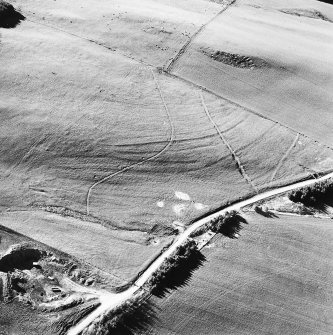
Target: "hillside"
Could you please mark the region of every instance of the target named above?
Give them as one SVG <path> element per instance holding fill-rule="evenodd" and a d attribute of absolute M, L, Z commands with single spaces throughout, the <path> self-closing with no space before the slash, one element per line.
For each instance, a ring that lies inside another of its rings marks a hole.
<path fill-rule="evenodd" d="M 314 178 L 333 170 L 332 104 L 333 80 L 332 41 L 333 8 L 328 4 L 312 0 L 279 1 L 275 0 L 180 0 L 176 1 L 162 0 L 85 0 L 80 2 L 60 0 L 16 0 L 0 7 L 0 224 L 82 262 L 92 271 L 100 271 L 108 278 L 107 289 L 113 289 L 128 282 L 143 269 L 194 220 L 228 204 L 261 192 L 304 179 Z M 314 247 L 320 241 L 309 235 L 309 243 Z M 5 250 L 4 236 L 0 231 L 0 248 Z M 310 330 L 315 326 L 309 321 Z"/>

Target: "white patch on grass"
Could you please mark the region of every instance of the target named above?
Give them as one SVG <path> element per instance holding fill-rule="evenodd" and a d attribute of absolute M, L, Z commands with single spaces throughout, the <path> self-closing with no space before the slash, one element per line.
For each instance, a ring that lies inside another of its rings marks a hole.
<path fill-rule="evenodd" d="M 175 191 L 175 195 L 178 199 L 186 201 L 190 201 L 191 200 L 190 196 L 186 193 L 179 191 Z"/>
<path fill-rule="evenodd" d="M 181 216 L 185 210 L 186 210 L 187 206 L 186 204 L 177 204 L 173 206 L 173 211 L 174 211 L 176 215 Z"/>
<path fill-rule="evenodd" d="M 153 245 L 159 245 L 160 244 L 160 240 L 159 239 L 155 239 L 150 243 Z"/>
<path fill-rule="evenodd" d="M 199 210 L 203 210 L 207 208 L 208 206 L 201 203 L 194 203 L 194 205 L 195 209 Z"/>
<path fill-rule="evenodd" d="M 159 201 L 156 203 L 159 208 L 163 208 L 165 205 L 164 201 Z"/>

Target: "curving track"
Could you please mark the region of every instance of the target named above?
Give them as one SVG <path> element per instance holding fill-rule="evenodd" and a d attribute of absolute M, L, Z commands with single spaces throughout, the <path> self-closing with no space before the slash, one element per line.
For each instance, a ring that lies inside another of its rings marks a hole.
<path fill-rule="evenodd" d="M 175 135 L 175 130 L 171 115 L 168 107 L 166 103 L 160 86 L 155 75 L 153 70 L 150 69 L 162 102 L 167 115 L 170 127 L 170 136 L 168 141 L 166 145 L 157 153 L 136 163 L 130 165 L 116 172 L 111 174 L 96 182 L 89 188 L 86 198 L 86 212 L 88 216 L 90 212 L 90 199 L 93 189 L 100 184 L 114 177 L 135 167 L 144 164 L 144 163 L 155 159 L 162 155 L 171 146 L 174 141 Z"/>
<path fill-rule="evenodd" d="M 299 182 L 293 184 L 268 191 L 256 195 L 250 198 L 234 204 L 195 222 L 179 236 L 171 246 L 147 268 L 130 288 L 123 292 L 117 294 L 105 293 L 100 295 L 100 299 L 101 305 L 96 310 L 80 321 L 77 325 L 70 329 L 67 335 L 79 335 L 84 330 L 101 317 L 127 301 L 138 293 L 139 293 L 143 286 L 150 278 L 155 271 L 159 269 L 166 259 L 172 255 L 180 245 L 187 241 L 187 240 L 193 232 L 213 219 L 218 217 L 228 211 L 241 209 L 241 208 L 262 200 L 302 187 L 309 186 L 328 179 L 333 178 L 333 171 L 317 179 L 313 179 Z"/>

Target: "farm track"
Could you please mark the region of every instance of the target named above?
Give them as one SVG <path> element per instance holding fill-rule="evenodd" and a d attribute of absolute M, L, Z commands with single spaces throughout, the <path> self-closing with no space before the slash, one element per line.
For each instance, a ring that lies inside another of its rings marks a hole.
<path fill-rule="evenodd" d="M 179 50 L 176 54 L 168 63 L 168 65 L 163 67 L 164 71 L 170 73 L 175 65 L 183 54 L 185 54 L 188 49 L 195 38 L 212 22 L 218 17 L 233 4 L 236 0 L 231 0 L 231 1 L 224 5 L 222 9 L 213 17 L 201 26 L 189 39 Z"/>
<path fill-rule="evenodd" d="M 299 139 L 300 135 L 298 132 L 294 140 L 291 145 L 286 152 L 279 161 L 271 177 L 270 182 L 274 182 L 273 181 L 277 173 L 281 167 L 283 163 L 288 157 L 292 151 L 293 149 L 296 145 Z"/>
<path fill-rule="evenodd" d="M 106 315 L 116 308 L 120 306 L 140 292 L 143 286 L 157 270 L 161 267 L 165 260 L 171 256 L 177 249 L 181 245 L 186 242 L 193 232 L 199 228 L 229 211 L 235 210 L 237 211 L 244 207 L 265 199 L 273 197 L 280 194 L 285 193 L 298 188 L 309 186 L 328 179 L 333 178 L 333 171 L 317 179 L 314 179 L 302 181 L 258 194 L 248 199 L 236 203 L 196 221 L 180 235 L 178 237 L 171 246 L 167 249 L 142 273 L 131 287 L 121 293 L 113 294 L 105 293 L 105 295 L 101 295 L 101 305 L 96 310 L 80 321 L 74 327 L 70 329 L 67 335 L 78 335 L 93 323 L 101 317 Z"/>
<path fill-rule="evenodd" d="M 133 168 L 143 164 L 149 161 L 151 161 L 157 158 L 167 151 L 174 141 L 175 133 L 174 125 L 172 119 L 169 109 L 166 103 L 160 86 L 155 75 L 153 70 L 150 69 L 157 89 L 164 108 L 169 122 L 170 130 L 170 137 L 166 145 L 157 153 L 151 156 L 140 161 L 130 165 L 118 171 L 107 176 L 96 182 L 91 186 L 89 187 L 88 192 L 86 198 L 86 212 L 88 216 L 90 212 L 90 199 L 92 192 L 95 187 L 112 178 Z"/>
<path fill-rule="evenodd" d="M 35 24 L 44 26 L 50 29 L 56 30 L 68 35 L 78 38 L 97 45 L 121 56 L 129 59 L 135 62 L 150 68 L 157 70 L 162 74 L 169 77 L 182 82 L 194 88 L 199 89 L 227 102 L 234 106 L 242 109 L 247 112 L 255 115 L 266 120 L 270 121 L 283 127 L 287 129 L 296 134 L 299 134 L 315 142 L 320 144 L 333 151 L 333 147 L 330 146 L 325 143 L 322 143 L 308 135 L 304 133 L 300 132 L 285 124 L 275 120 L 259 112 L 244 106 L 217 93 L 208 88 L 201 85 L 190 80 L 180 76 L 164 70 L 161 71 L 161 67 L 154 65 L 126 54 L 106 45 L 102 42 L 72 33 L 60 28 L 40 22 L 26 18 L 26 20 Z"/>
<path fill-rule="evenodd" d="M 200 94 L 201 102 L 206 114 L 213 125 L 222 141 L 231 153 L 233 159 L 236 163 L 238 169 L 243 178 L 245 179 L 247 183 L 249 183 L 256 193 L 258 193 L 258 189 L 257 188 L 254 184 L 251 179 L 246 172 L 239 158 L 234 150 L 226 139 L 225 137 L 218 126 L 213 119 L 208 109 L 203 96 L 202 91 L 200 91 Z"/>

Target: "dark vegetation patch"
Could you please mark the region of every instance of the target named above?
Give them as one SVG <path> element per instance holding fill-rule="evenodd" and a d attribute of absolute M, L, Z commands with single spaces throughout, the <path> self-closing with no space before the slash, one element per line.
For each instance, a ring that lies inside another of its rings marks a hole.
<path fill-rule="evenodd" d="M 25 19 L 25 17 L 14 8 L 10 3 L 0 0 L 0 28 L 13 28 L 17 26 L 21 21 Z"/>
<path fill-rule="evenodd" d="M 313 207 L 320 210 L 325 211 L 327 206 L 333 206 L 333 184 L 332 180 L 325 180 L 327 181 L 320 182 L 308 187 L 306 187 L 291 191 L 288 195 L 289 199 L 294 202 L 298 202 L 303 204 L 307 206 Z"/>
<path fill-rule="evenodd" d="M 69 329 L 74 326 L 82 319 L 89 314 L 94 310 L 100 305 L 100 303 L 96 301 L 92 301 L 76 307 L 65 313 L 59 320 L 54 323 L 52 329 L 53 327 L 54 334 L 63 335 L 61 334 L 66 334 Z"/>
<path fill-rule="evenodd" d="M 320 19 L 329 22 L 333 22 L 332 20 L 331 20 L 320 12 L 314 9 L 300 9 L 294 8 L 296 9 L 281 9 L 280 11 L 286 14 L 293 15 L 301 17 L 313 18 L 314 19 Z"/>
<path fill-rule="evenodd" d="M 192 240 L 188 240 L 184 245 L 179 246 L 174 254 L 165 260 L 161 266 L 152 276 L 146 285 L 151 293 L 156 296 L 162 297 L 171 291 L 183 286 L 187 285 L 194 271 L 204 263 L 205 258 L 197 248 L 196 242 Z"/>
<path fill-rule="evenodd" d="M 264 207 L 256 205 L 254 208 L 255 212 L 265 217 L 270 218 L 277 218 L 278 216 L 267 208 L 268 207 Z"/>
<path fill-rule="evenodd" d="M 43 256 L 44 252 L 33 246 L 27 243 L 22 243 L 24 244 L 19 244 L 11 246 L 6 253 L 1 256 L 0 261 L 0 271 L 5 272 L 14 271 L 14 269 L 18 269 L 22 270 L 27 269 L 31 269 L 34 265 L 33 263 L 39 260 Z"/>
<path fill-rule="evenodd" d="M 235 211 L 230 211 L 214 219 L 202 226 L 194 232 L 192 233 L 191 237 L 199 236 L 206 232 L 210 230 L 216 233 L 219 233 L 227 237 L 231 238 L 235 238 L 237 233 L 242 229 L 242 224 L 247 222 L 240 214 Z"/>
<path fill-rule="evenodd" d="M 206 48 L 201 51 L 206 55 L 214 60 L 225 64 L 231 66 L 239 68 L 248 69 L 253 69 L 258 68 L 267 67 L 270 65 L 265 61 L 257 57 L 247 56 L 236 54 L 226 52 L 217 50 L 218 51 L 211 50 Z"/>
<path fill-rule="evenodd" d="M 145 334 L 157 320 L 157 309 L 156 307 L 147 296 L 144 296 L 139 299 L 126 303 L 115 311 L 115 314 L 111 321 L 107 322 L 107 331 L 102 333 L 108 334 L 117 335 L 126 335 Z"/>

